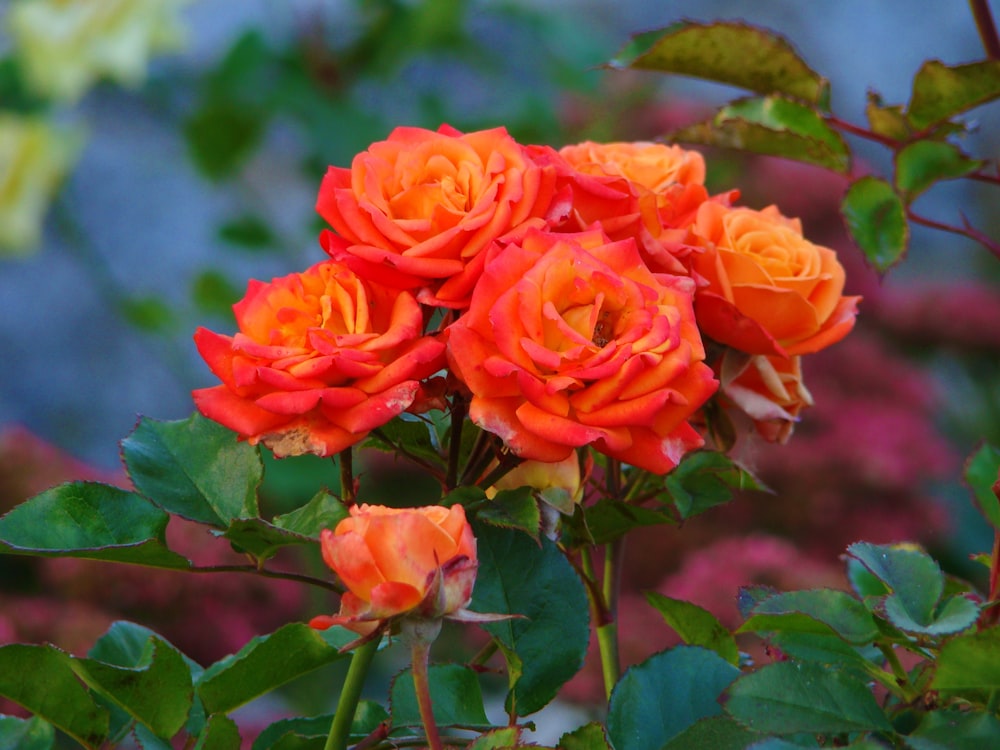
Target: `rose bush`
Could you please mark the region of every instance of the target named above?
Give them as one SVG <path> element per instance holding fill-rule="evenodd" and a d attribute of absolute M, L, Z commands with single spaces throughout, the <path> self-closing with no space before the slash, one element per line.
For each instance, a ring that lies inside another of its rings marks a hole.
<path fill-rule="evenodd" d="M 491 241 L 529 226 L 540 227 L 554 200 L 555 170 L 532 161 L 525 149 L 502 128 L 463 134 L 445 125 L 436 132 L 414 127 L 397 127 L 385 141 L 376 143 L 354 158 L 351 168 L 330 167 L 320 187 L 316 210 L 337 232 L 325 232 L 320 240 L 330 255 L 343 258 L 366 277 L 403 288 L 417 289 L 420 301 L 449 308 L 463 309 L 482 270 L 482 252 Z"/>
<path fill-rule="evenodd" d="M 500 436 L 509 448 L 522 458 L 553 462 L 566 459 L 576 448 L 589 445 L 608 455 L 661 474 L 674 467 L 686 451 L 702 445 L 702 439 L 686 420 L 716 389 L 717 384 L 704 360 L 704 349 L 691 311 L 692 279 L 652 273 L 642 262 L 633 240 L 614 242 L 597 229 L 575 234 L 531 232 L 520 242 L 491 248 L 483 274 L 473 294 L 469 310 L 447 330 L 450 366 L 472 393 L 469 415 L 478 426 Z"/>
<path fill-rule="evenodd" d="M 264 442 L 278 457 L 308 453 L 330 456 L 358 442 L 372 430 L 416 404 L 424 393 L 422 381 L 443 365 L 444 344 L 435 338 L 422 335 L 423 319 L 420 307 L 411 294 L 369 284 L 339 262 L 331 260 L 268 283 L 250 281 L 246 296 L 233 307 L 240 330 L 233 336 L 221 335 L 200 327 L 194 337 L 199 352 L 223 384 L 193 391 L 194 403 L 204 415 L 232 429 L 253 444 Z"/>
<path fill-rule="evenodd" d="M 774 205 L 759 211 L 745 207 L 730 207 L 710 200 L 699 207 L 691 232 L 691 242 L 702 251 L 690 255 L 692 271 L 704 281 L 696 296 L 695 309 L 702 334 L 745 353 L 789 356 L 815 352 L 842 339 L 853 328 L 859 297 L 843 296 L 845 273 L 833 250 L 813 244 L 803 236 L 800 221 L 784 217 Z"/>
<path fill-rule="evenodd" d="M 348 589 L 342 596 L 339 615 L 314 617 L 309 624 L 320 629 L 341 625 L 361 634 L 371 633 L 389 618 L 410 614 L 425 618 L 438 618 L 456 613 L 468 603 L 471 597 L 477 568 L 476 542 L 462 506 L 398 509 L 379 506 L 351 506 L 350 516 L 339 523 L 334 530 L 324 529 L 320 540 L 323 559 Z"/>

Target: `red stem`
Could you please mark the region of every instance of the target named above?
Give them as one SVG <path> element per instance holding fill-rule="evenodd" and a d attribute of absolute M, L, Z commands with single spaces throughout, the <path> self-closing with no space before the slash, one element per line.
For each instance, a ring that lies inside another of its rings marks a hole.
<path fill-rule="evenodd" d="M 982 245 L 1000 260 L 1000 245 L 986 235 L 967 224 L 963 227 L 958 227 L 933 220 L 908 211 L 907 216 L 913 223 L 966 237 Z"/>
<path fill-rule="evenodd" d="M 989 59 L 994 60 L 1000 59 L 1000 39 L 992 15 L 988 0 L 968 0 L 985 51 Z"/>
<path fill-rule="evenodd" d="M 444 750 L 433 713 L 429 680 L 429 667 L 430 643 L 419 639 L 412 641 L 412 674 L 418 706 L 428 745 L 431 750 Z"/>

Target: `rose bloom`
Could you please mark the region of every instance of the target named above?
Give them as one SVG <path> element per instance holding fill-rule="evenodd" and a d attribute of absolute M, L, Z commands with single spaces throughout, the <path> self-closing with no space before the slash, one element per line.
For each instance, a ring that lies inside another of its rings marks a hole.
<path fill-rule="evenodd" d="M 126 86 L 139 86 L 145 79 L 147 62 L 153 54 L 178 48 L 184 34 L 176 16 L 187 0 L 33 0 L 14 3 L 9 10 L 7 24 L 30 85 L 41 94 L 61 101 L 74 102 L 97 80 L 106 77 Z"/>
<path fill-rule="evenodd" d="M 803 236 L 799 220 L 783 217 L 774 205 L 759 211 L 743 207 L 734 208 L 708 201 L 699 208 L 692 230 L 692 241 L 705 250 L 691 255 L 693 273 L 703 278 L 705 286 L 699 288 L 694 304 L 702 334 L 745 353 L 791 356 L 815 352 L 842 339 L 853 328 L 859 297 L 843 297 L 845 273 L 833 250 L 813 244 Z"/>
<path fill-rule="evenodd" d="M 333 257 L 343 257 L 364 276 L 404 288 L 419 289 L 420 302 L 462 310 L 482 269 L 482 251 L 494 240 L 529 226 L 541 227 L 554 197 L 555 171 L 531 160 L 525 150 L 502 127 L 464 134 L 444 125 L 438 132 L 403 126 L 353 159 L 351 168 L 330 167 L 320 187 L 316 209 L 337 233 L 324 232 L 320 241 Z"/>
<path fill-rule="evenodd" d="M 42 223 L 50 201 L 78 153 L 81 141 L 78 133 L 61 131 L 42 120 L 17 117 L 13 115 L 1 115 L 0 120 L 0 255 L 11 253 L 24 254 L 40 241 Z"/>
<path fill-rule="evenodd" d="M 550 226 L 557 231 L 584 231 L 597 223 L 614 240 L 634 238 L 644 261 L 653 271 L 687 276 L 689 264 L 685 259 L 692 249 L 686 243 L 687 231 L 700 204 L 710 198 L 704 186 L 704 161 L 699 153 L 664 144 L 615 142 L 606 144 L 585 142 L 564 147 L 557 152 L 549 147 L 534 146 L 531 151 L 538 162 L 552 164 L 557 170 L 559 195 L 568 194 L 569 208 L 551 218 Z M 729 193 L 714 199 L 728 202 Z"/>
<path fill-rule="evenodd" d="M 759 433 L 770 442 L 786 443 L 791 435 L 802 410 L 813 405 L 813 400 L 803 381 L 800 356 L 787 357 L 760 355 L 747 356 L 729 349 L 722 361 L 720 380 L 720 391 L 723 396 L 723 402 L 729 402 L 752 419 Z"/>
<path fill-rule="evenodd" d="M 321 534 L 322 557 L 348 590 L 342 597 L 339 615 L 317 616 L 309 623 L 319 630 L 340 624 L 361 634 L 372 633 L 383 620 L 410 613 L 423 618 L 446 617 L 464 608 L 471 598 L 477 567 L 476 542 L 462 506 L 401 509 L 364 505 L 350 507 L 350 517 L 341 521 L 332 532 L 326 528 Z"/>
<path fill-rule="evenodd" d="M 234 306 L 239 332 L 230 338 L 199 327 L 194 337 L 198 350 L 222 384 L 192 392 L 199 412 L 235 431 L 252 444 L 264 442 L 278 457 L 310 453 L 326 457 L 347 448 L 416 403 L 422 395 L 422 380 L 443 367 L 443 342 L 421 335 L 423 322 L 421 308 L 411 294 L 365 282 L 342 264 L 331 260 L 268 283 L 250 281 L 246 296 Z"/>
<path fill-rule="evenodd" d="M 531 232 L 521 242 L 493 248 L 468 311 L 448 329 L 448 358 L 453 370 L 471 391 L 470 417 L 480 427 L 501 437 L 514 453 L 523 458 L 550 462 L 563 461 L 578 447 L 593 445 L 599 452 L 660 474 L 674 467 L 686 451 L 702 445 L 702 439 L 686 421 L 718 386 L 704 360 L 704 351 L 691 306 L 692 279 L 652 273 L 641 261 L 634 240 L 611 241 L 597 229 L 577 234 Z"/>

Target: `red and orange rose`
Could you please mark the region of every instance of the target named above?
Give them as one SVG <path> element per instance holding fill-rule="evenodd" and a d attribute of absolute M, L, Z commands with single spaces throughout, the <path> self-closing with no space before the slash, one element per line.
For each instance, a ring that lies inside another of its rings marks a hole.
<path fill-rule="evenodd" d="M 445 126 L 436 132 L 412 127 L 398 127 L 388 137 L 354 158 L 351 168 L 330 167 L 320 187 L 316 211 L 337 231 L 323 233 L 322 246 L 334 257 L 346 256 L 350 265 L 368 278 L 403 288 L 416 289 L 422 303 L 457 309 L 464 308 L 482 269 L 482 251 L 494 240 L 529 226 L 542 227 L 554 200 L 555 170 L 535 162 L 503 127 L 464 134 Z"/>
<path fill-rule="evenodd" d="M 661 474 L 674 467 L 686 451 L 702 445 L 702 439 L 686 420 L 716 389 L 717 384 L 704 360 L 704 351 L 691 308 L 692 279 L 652 273 L 642 262 L 633 240 L 613 241 L 597 229 L 577 234 L 530 232 L 522 241 L 492 248 L 467 312 L 448 329 L 448 358 L 453 370 L 472 393 L 469 415 L 477 425 L 500 436 L 513 452 L 524 458 L 552 462 L 564 460 L 578 447 L 592 445 L 600 452 Z"/>
<path fill-rule="evenodd" d="M 222 384 L 192 392 L 200 413 L 223 424 L 254 444 L 262 442 L 280 456 L 309 453 L 331 456 L 361 440 L 372 430 L 412 407 L 422 394 L 423 380 L 443 366 L 443 342 L 422 334 L 423 314 L 412 294 L 369 284 L 341 263 L 331 260 L 268 283 L 250 281 L 246 296 L 234 306 L 239 331 L 233 336 L 222 335 L 200 327 L 194 337 L 199 351 Z"/>

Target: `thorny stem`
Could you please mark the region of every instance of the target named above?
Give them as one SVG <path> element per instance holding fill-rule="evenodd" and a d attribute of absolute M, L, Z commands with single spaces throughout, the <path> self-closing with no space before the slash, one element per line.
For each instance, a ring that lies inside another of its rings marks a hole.
<path fill-rule="evenodd" d="M 346 750 L 351 727 L 366 675 L 372 660 L 382 638 L 376 637 L 356 648 L 353 654 L 347 675 L 344 682 L 324 750 Z"/>
<path fill-rule="evenodd" d="M 1000 41 L 990 8 L 988 0 L 968 0 L 985 51 L 989 59 L 994 60 L 1000 59 Z"/>
<path fill-rule="evenodd" d="M 344 505 L 349 507 L 355 504 L 356 500 L 353 471 L 353 460 L 352 447 L 347 447 L 339 453 L 340 465 L 341 499 Z"/>
<path fill-rule="evenodd" d="M 960 235 L 968 238 L 982 245 L 991 253 L 1000 260 L 1000 244 L 993 241 L 988 237 L 969 226 L 961 227 L 954 226 L 918 215 L 911 211 L 907 211 L 907 216 L 913 223 L 918 224 L 942 231 Z"/>
<path fill-rule="evenodd" d="M 443 746 L 433 713 L 433 708 L 430 691 L 429 672 L 429 665 L 430 649 L 434 638 L 419 634 L 415 637 L 411 637 L 404 631 L 404 639 L 410 641 L 411 649 L 411 669 L 415 693 L 428 747 L 432 750 L 443 750 Z M 437 627 L 440 628 L 440 621 L 436 621 Z"/>

